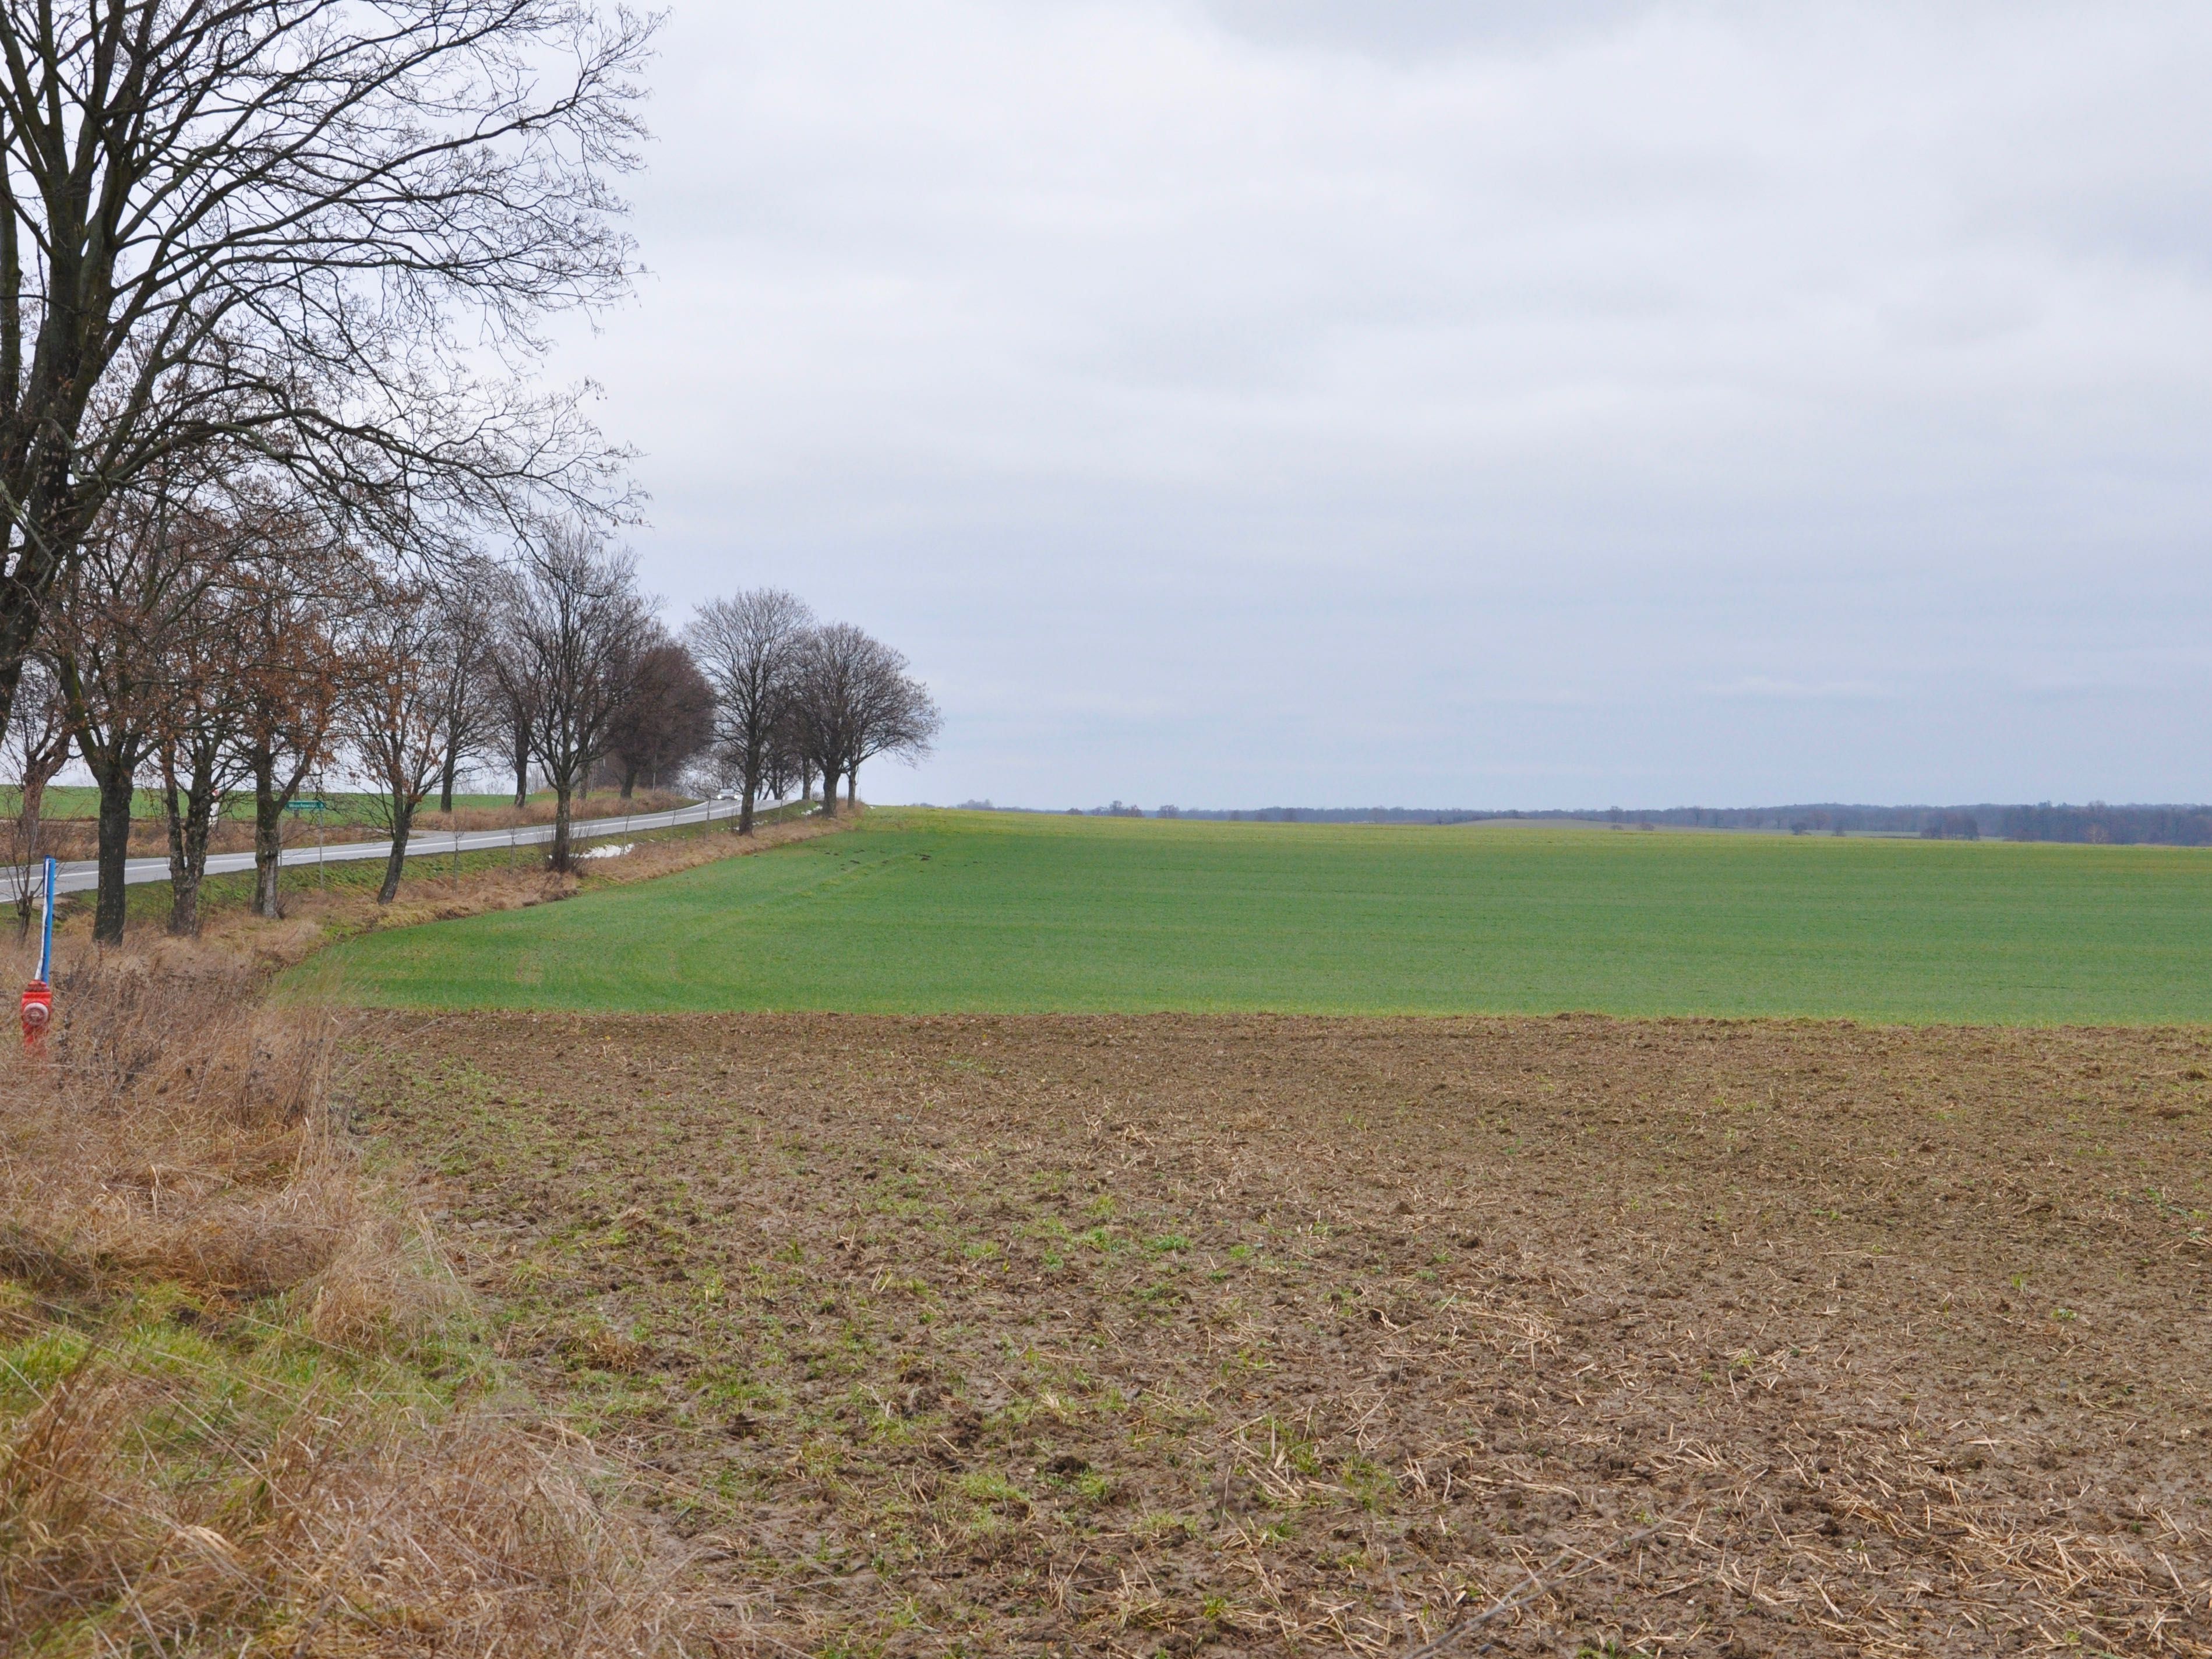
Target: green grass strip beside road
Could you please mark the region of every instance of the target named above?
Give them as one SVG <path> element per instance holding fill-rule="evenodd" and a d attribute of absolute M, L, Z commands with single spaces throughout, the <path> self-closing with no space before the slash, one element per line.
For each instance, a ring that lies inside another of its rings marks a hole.
<path fill-rule="evenodd" d="M 1547 826 L 1361 827 L 1142 821 L 896 809 L 877 811 L 865 829 L 554 905 L 368 936 L 337 948 L 303 970 L 358 1002 L 379 1006 L 648 1011 L 1536 1012 L 1852 1017 L 1881 1022 L 2151 1023 L 2212 1021 L 2212 851 L 1626 831 Z"/>

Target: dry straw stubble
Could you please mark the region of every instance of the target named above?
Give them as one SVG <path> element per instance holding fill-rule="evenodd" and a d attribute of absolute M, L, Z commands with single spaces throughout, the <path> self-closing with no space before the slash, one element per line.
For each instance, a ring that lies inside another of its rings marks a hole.
<path fill-rule="evenodd" d="M 328 1012 L 261 1005 L 249 981 L 227 968 L 181 971 L 134 961 L 76 965 L 59 976 L 60 1020 L 44 1057 L 0 1060 L 0 1650 L 60 1655 L 150 1648 L 172 1654 L 661 1653 L 684 1649 L 665 1559 L 611 1502 L 608 1474 L 577 1439 L 545 1427 L 505 1395 L 429 1239 L 369 1176 L 328 1109 L 338 1029 Z"/>

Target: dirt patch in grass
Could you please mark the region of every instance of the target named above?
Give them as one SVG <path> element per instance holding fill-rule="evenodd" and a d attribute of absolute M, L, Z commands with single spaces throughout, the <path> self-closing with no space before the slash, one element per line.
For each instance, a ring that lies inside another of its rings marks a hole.
<path fill-rule="evenodd" d="M 440 1206 L 476 1283 L 499 1300 L 505 1344 L 713 1561 L 704 1614 L 737 1650 L 873 1653 L 1943 1654 L 2212 1652 L 2212 1041 L 2197 1032 L 1870 1029 L 1778 1023 L 1109 1018 L 614 1018 L 382 1016 L 354 1095 L 361 1121 L 443 1175 Z"/>

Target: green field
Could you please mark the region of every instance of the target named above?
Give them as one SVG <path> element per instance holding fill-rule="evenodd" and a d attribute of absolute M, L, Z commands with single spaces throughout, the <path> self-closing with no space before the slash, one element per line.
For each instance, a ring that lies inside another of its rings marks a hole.
<path fill-rule="evenodd" d="M 1616 1013 L 1849 1016 L 1886 1022 L 2144 1023 L 2212 1020 L 2212 853 L 2196 850 L 1768 836 L 1510 825 L 1369 828 L 1120 820 L 898 809 L 877 811 L 862 829 L 556 904 L 367 936 L 331 951 L 302 973 L 370 1006 L 652 1011 L 833 1010 L 871 1012 L 1277 1011 L 1340 1013 L 1601 1011 Z"/>

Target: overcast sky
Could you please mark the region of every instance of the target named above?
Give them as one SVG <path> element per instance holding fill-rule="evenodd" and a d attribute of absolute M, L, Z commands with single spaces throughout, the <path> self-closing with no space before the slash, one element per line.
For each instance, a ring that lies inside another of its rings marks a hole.
<path fill-rule="evenodd" d="M 638 449 L 651 507 L 634 543 L 673 621 L 708 594 L 774 582 L 896 643 L 935 690 L 947 721 L 935 759 L 863 775 L 871 798 L 1028 804 L 1563 805 L 2212 798 L 2212 9 L 2202 5 L 1481 3 L 1481 0 L 678 1 L 655 72 L 649 168 L 630 184 L 647 276 L 637 297 L 556 366 L 603 382 L 602 423 Z"/>

